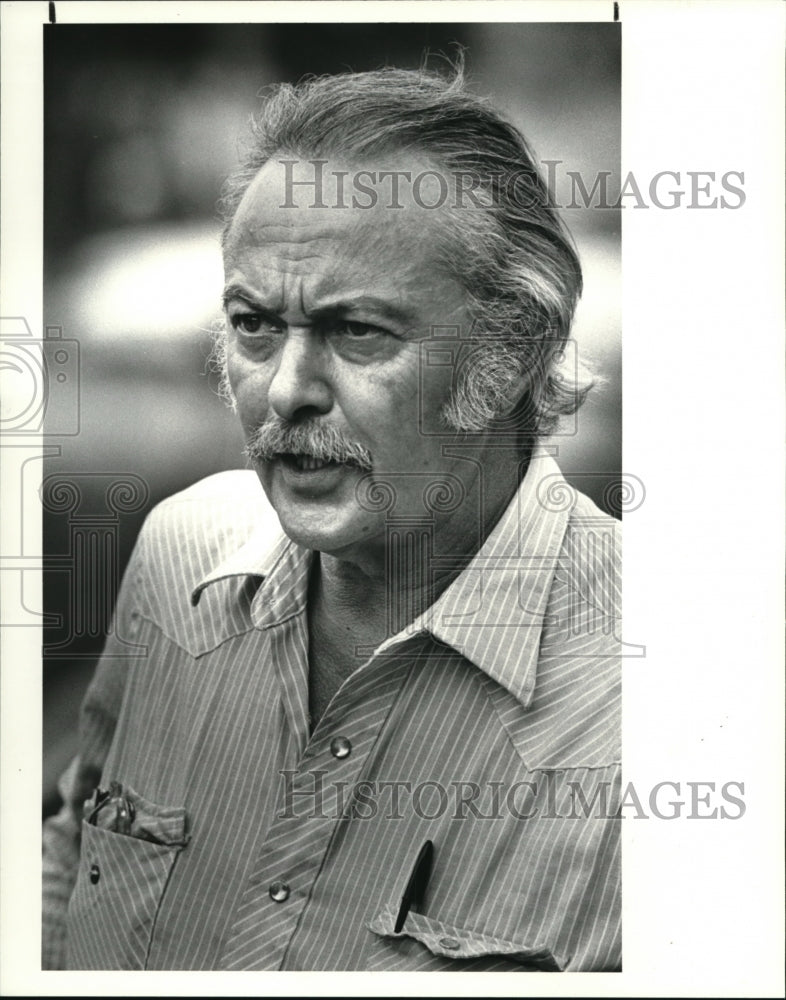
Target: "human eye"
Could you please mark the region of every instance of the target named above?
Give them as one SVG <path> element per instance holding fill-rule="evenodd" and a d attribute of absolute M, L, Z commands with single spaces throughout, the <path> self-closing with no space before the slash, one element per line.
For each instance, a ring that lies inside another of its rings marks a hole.
<path fill-rule="evenodd" d="M 368 323 L 343 319 L 336 322 L 333 331 L 334 333 L 351 341 L 357 341 L 379 339 L 385 338 L 388 334 L 383 328 Z"/>
<path fill-rule="evenodd" d="M 337 354 L 352 362 L 363 363 L 385 360 L 393 356 L 400 348 L 400 338 L 391 330 L 361 318 L 353 319 L 339 316 L 330 321 L 324 331 Z"/>
<path fill-rule="evenodd" d="M 230 323 L 235 330 L 243 334 L 250 335 L 263 334 L 269 332 L 274 332 L 277 328 L 272 322 L 261 313 L 252 311 L 240 311 L 230 312 L 229 319 Z"/>

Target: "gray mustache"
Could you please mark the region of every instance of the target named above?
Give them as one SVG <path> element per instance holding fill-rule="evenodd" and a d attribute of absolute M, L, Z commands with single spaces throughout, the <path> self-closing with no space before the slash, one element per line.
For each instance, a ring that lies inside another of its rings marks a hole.
<path fill-rule="evenodd" d="M 245 454 L 252 461 L 270 461 L 278 454 L 306 454 L 320 460 L 353 465 L 364 471 L 371 471 L 373 466 L 371 453 L 360 443 L 351 441 L 334 426 L 313 420 L 297 423 L 291 423 L 278 417 L 272 417 L 258 428 L 246 443 Z"/>

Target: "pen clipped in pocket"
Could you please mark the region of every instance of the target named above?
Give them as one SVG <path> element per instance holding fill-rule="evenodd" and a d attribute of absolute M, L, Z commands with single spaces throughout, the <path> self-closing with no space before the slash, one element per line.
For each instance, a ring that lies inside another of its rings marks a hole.
<path fill-rule="evenodd" d="M 148 800 L 129 787 L 124 787 L 120 782 L 112 781 L 107 789 L 96 788 L 93 797 L 85 803 L 84 816 L 86 822 L 97 828 L 171 847 L 183 847 L 187 843 L 186 812 L 183 807 L 165 807 Z"/>
<path fill-rule="evenodd" d="M 186 810 L 182 807 L 163 806 L 144 797 L 131 788 L 114 782 L 106 790 L 98 789 L 94 797 L 85 804 L 79 873 L 69 905 L 67 967 L 71 969 L 145 969 L 157 914 L 177 857 L 188 841 Z"/>

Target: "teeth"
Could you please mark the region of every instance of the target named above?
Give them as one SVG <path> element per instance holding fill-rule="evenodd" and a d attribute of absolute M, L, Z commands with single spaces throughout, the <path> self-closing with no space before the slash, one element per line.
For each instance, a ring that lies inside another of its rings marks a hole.
<path fill-rule="evenodd" d="M 295 456 L 297 466 L 300 470 L 307 471 L 313 471 L 321 468 L 328 464 L 328 463 L 309 455 L 300 454 L 300 455 Z"/>

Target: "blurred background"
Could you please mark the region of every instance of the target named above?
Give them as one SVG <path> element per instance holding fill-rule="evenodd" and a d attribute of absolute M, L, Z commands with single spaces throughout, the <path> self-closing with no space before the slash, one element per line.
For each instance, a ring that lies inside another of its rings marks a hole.
<path fill-rule="evenodd" d="M 45 573 L 43 815 L 58 808 L 56 780 L 75 752 L 79 703 L 99 655 L 118 584 L 142 521 L 154 503 L 211 473 L 243 466 L 241 437 L 236 419 L 215 394 L 215 379 L 207 373 L 211 320 L 218 315 L 222 280 L 216 204 L 223 178 L 236 164 L 238 143 L 266 85 L 312 74 L 369 70 L 385 65 L 417 68 L 427 53 L 433 67 L 465 46 L 470 89 L 486 96 L 525 132 L 540 161 L 561 161 L 552 167 L 558 204 L 569 207 L 573 193 L 568 171 L 579 171 L 589 191 L 598 172 L 607 171 L 610 203 L 619 190 L 620 32 L 616 24 L 336 24 L 56 25 L 44 29 L 45 99 L 45 322 L 68 389 L 47 409 L 46 432 L 61 454 L 46 459 L 43 485 Z M 621 456 L 620 231 L 619 210 L 587 207 L 562 210 L 581 255 L 586 284 L 573 335 L 581 353 L 605 380 L 564 433 L 552 439 L 566 477 L 616 517 Z"/>

